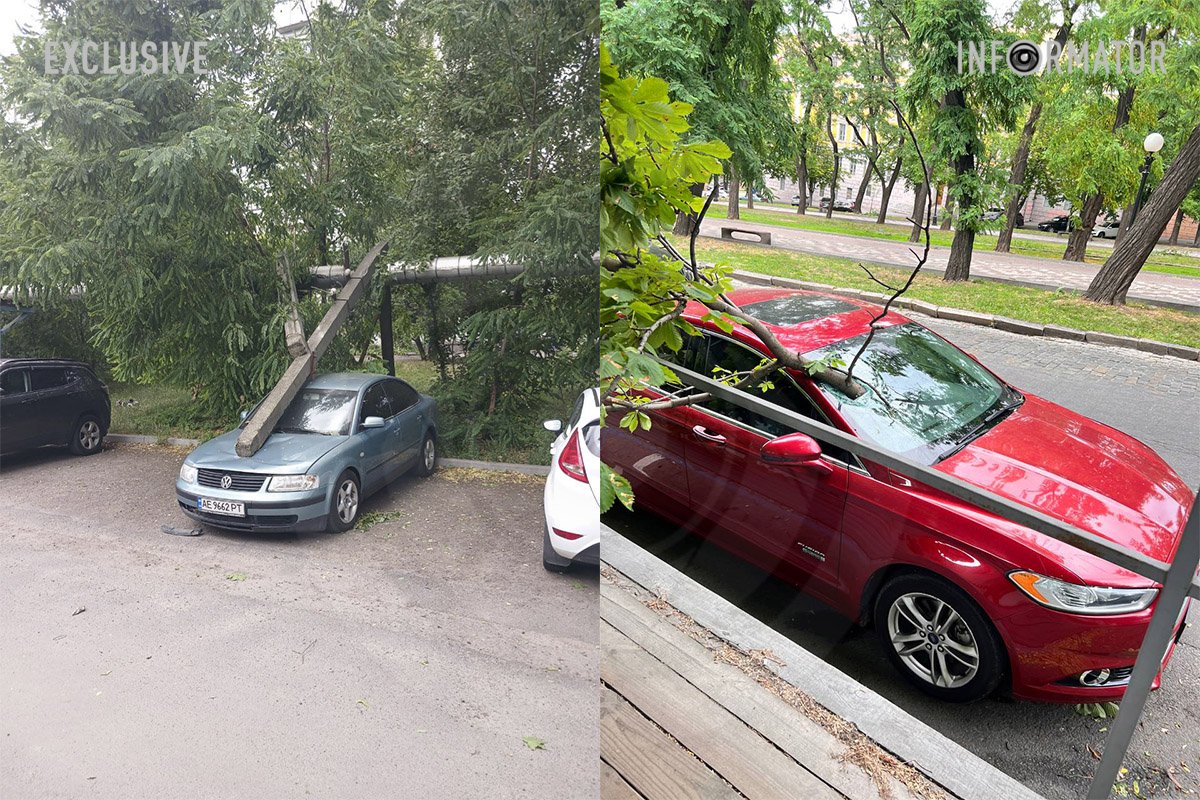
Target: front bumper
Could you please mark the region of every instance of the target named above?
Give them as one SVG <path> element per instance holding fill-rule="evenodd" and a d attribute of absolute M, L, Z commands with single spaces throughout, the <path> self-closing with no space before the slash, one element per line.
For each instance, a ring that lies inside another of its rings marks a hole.
<path fill-rule="evenodd" d="M 242 492 L 201 487 L 176 481 L 176 495 L 180 510 L 191 519 L 216 527 L 232 530 L 262 532 L 303 532 L 324 530 L 327 524 L 328 506 L 325 488 L 293 493 Z M 238 517 L 202 512 L 197 509 L 197 501 L 201 497 L 245 503 L 246 517 Z"/>
<path fill-rule="evenodd" d="M 1135 614 L 1087 617 L 1059 612 L 1037 606 L 1035 610 L 1027 610 L 996 622 L 1009 649 L 1012 672 L 1012 693 L 1016 698 L 1040 701 L 1075 703 L 1119 701 L 1125 693 L 1125 683 L 1091 686 L 1083 686 L 1074 678 L 1089 670 L 1106 669 L 1117 671 L 1131 667 L 1135 662 L 1154 607 Z M 1190 605 L 1190 599 L 1176 623 L 1173 638 L 1152 687 L 1159 689 L 1162 675 L 1185 628 L 1185 622 Z"/>

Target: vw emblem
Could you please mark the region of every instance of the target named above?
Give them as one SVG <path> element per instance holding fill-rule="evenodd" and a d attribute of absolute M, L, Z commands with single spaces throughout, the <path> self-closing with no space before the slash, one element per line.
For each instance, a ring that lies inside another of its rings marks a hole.
<path fill-rule="evenodd" d="M 228 474 L 224 474 L 221 479 L 220 484 L 222 489 L 229 489 L 232 484 L 232 477 Z"/>

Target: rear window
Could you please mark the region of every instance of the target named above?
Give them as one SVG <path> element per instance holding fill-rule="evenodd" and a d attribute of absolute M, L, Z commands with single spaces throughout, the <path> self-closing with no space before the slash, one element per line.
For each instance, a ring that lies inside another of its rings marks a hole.
<path fill-rule="evenodd" d="M 600 426 L 598 422 L 592 422 L 583 427 L 580 432 L 580 435 L 588 449 L 594 456 L 600 457 Z"/>

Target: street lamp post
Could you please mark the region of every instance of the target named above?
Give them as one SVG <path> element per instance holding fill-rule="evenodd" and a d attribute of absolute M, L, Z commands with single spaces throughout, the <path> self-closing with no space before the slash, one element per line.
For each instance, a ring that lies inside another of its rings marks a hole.
<path fill-rule="evenodd" d="M 1164 143 L 1164 139 L 1162 135 L 1156 132 L 1151 132 L 1145 138 L 1143 143 L 1146 154 L 1144 161 L 1139 170 L 1141 177 L 1139 187 L 1131 213 L 1127 229 L 1133 225 L 1144 199 L 1149 171 L 1156 153 L 1160 151 Z"/>

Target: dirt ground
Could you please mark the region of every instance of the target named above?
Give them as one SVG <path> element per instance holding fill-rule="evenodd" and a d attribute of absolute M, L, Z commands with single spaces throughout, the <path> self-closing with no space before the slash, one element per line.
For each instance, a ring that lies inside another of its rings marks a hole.
<path fill-rule="evenodd" d="M 165 535 L 160 526 L 193 527 L 176 508 L 172 484 L 184 451 L 123 445 L 85 459 L 50 450 L 5 460 L 0 477 L 0 798 L 211 798 L 586 797 L 598 795 L 598 577 L 595 569 L 552 576 L 540 565 L 540 480 L 446 469 L 428 480 L 405 479 L 367 501 L 363 513 L 389 516 L 365 529 L 338 535 L 251 535 L 206 529 L 198 538 Z"/>

